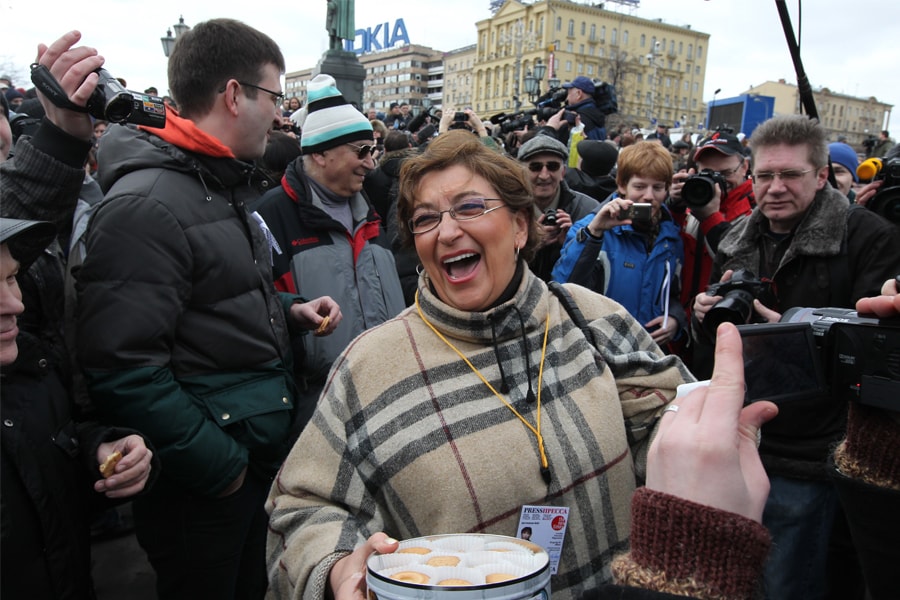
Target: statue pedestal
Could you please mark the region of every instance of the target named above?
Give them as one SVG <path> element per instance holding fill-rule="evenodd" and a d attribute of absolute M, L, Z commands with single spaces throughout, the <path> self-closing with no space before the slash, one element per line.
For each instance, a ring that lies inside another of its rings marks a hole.
<path fill-rule="evenodd" d="M 365 67 L 361 65 L 355 53 L 343 50 L 329 49 L 323 54 L 314 71 L 313 76 L 323 73 L 332 76 L 335 80 L 337 86 L 346 100 L 359 108 L 362 108 L 364 83 L 366 75 Z"/>

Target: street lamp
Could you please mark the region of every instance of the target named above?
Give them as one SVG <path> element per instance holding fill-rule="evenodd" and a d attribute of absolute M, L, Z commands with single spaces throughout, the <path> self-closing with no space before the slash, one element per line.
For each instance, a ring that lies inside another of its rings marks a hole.
<path fill-rule="evenodd" d="M 190 30 L 190 26 L 185 24 L 183 16 L 180 16 L 178 23 L 167 29 L 166 36 L 160 38 L 163 48 L 164 55 L 168 58 L 173 50 L 176 41 L 178 37 Z M 172 35 L 172 29 L 175 29 L 175 36 Z"/>
<path fill-rule="evenodd" d="M 541 84 L 547 69 L 547 65 L 543 64 L 541 58 L 537 58 L 533 67 L 533 73 L 530 69 L 525 76 L 525 90 L 532 102 L 536 104 L 537 100 L 541 94 Z"/>

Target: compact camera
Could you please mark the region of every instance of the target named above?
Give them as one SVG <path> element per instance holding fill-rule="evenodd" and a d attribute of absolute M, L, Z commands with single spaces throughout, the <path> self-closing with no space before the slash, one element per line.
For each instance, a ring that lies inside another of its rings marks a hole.
<path fill-rule="evenodd" d="M 555 227 L 557 224 L 556 210 L 552 208 L 546 210 L 543 225 L 553 227 Z"/>
<path fill-rule="evenodd" d="M 711 169 L 704 169 L 690 176 L 686 179 L 681 191 L 681 196 L 685 204 L 690 208 L 701 208 L 707 204 L 714 198 L 716 187 L 720 189 L 722 198 L 726 195 L 727 185 L 724 177 L 718 172 Z"/>
<path fill-rule="evenodd" d="M 87 112 L 95 118 L 121 124 L 128 123 L 157 128 L 165 128 L 165 106 L 161 98 L 127 90 L 103 68 L 95 70 L 99 77 L 97 85 L 84 108 L 72 103 L 57 81 L 45 66 L 36 63 L 31 66 L 31 78 L 36 87 L 56 106 L 81 112 Z"/>
<path fill-rule="evenodd" d="M 467 123 L 468 121 L 468 115 L 464 112 L 455 112 L 454 116 L 453 121 L 459 123 Z"/>
<path fill-rule="evenodd" d="M 619 220 L 630 219 L 633 221 L 649 221 L 652 217 L 652 203 L 634 203 L 627 208 L 621 210 L 619 214 Z"/>
<path fill-rule="evenodd" d="M 753 308 L 753 300 L 771 289 L 773 283 L 767 279 L 757 279 L 754 273 L 748 270 L 740 269 L 735 271 L 729 281 L 712 284 L 708 286 L 705 294 L 724 297 L 710 309 L 703 320 L 703 327 L 708 334 L 714 338 L 719 325 L 724 322 L 729 322 L 737 325 L 749 323 Z"/>

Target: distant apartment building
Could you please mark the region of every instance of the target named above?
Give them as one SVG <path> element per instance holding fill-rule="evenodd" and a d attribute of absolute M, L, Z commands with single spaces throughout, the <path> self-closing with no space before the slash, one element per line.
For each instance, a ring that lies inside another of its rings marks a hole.
<path fill-rule="evenodd" d="M 890 118 L 893 105 L 878 101 L 875 97 L 862 98 L 834 92 L 825 87 L 813 91 L 813 97 L 820 122 L 828 133 L 829 140 L 834 141 L 840 136 L 846 136 L 848 144 L 863 152 L 862 141 L 871 134 L 877 137 L 880 131 L 889 129 Z M 752 87 L 744 93 L 775 97 L 774 114 L 798 114 L 802 111 L 798 87 L 781 79 L 777 81 L 768 81 L 760 85 Z"/>

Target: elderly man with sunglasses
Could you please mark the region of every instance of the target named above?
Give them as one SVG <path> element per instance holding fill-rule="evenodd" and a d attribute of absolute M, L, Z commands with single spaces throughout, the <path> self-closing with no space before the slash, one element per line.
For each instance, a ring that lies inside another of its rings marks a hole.
<path fill-rule="evenodd" d="M 567 232 L 574 222 L 598 210 L 600 205 L 596 200 L 587 195 L 569 188 L 564 179 L 568 153 L 566 146 L 551 135 L 540 133 L 524 143 L 518 150 L 517 159 L 526 166 L 532 185 L 535 202 L 536 217 L 543 227 L 544 237 L 539 248 L 529 266 L 538 277 L 545 281 L 550 281 L 552 269 L 559 257 Z"/>
<path fill-rule="evenodd" d="M 860 298 L 878 295 L 883 282 L 900 272 L 900 234 L 895 226 L 874 213 L 852 204 L 828 182 L 828 149 L 824 131 L 817 121 L 798 115 L 771 118 L 755 130 L 751 137 L 753 190 L 757 205 L 749 218 L 734 224 L 719 244 L 709 282 L 730 280 L 732 273 L 742 268 L 773 281 L 773 285 L 753 301 L 751 321 L 774 322 L 792 307 L 834 307 L 852 309 Z M 778 416 L 763 428 L 759 452 L 772 484 L 762 522 L 772 533 L 773 547 L 765 573 L 768 598 L 822 598 L 828 593 L 826 568 L 834 518 L 840 517 L 836 492 L 827 477 L 826 460 L 833 446 L 844 436 L 848 406 L 821 395 L 780 405 Z M 694 305 L 694 333 L 699 342 L 713 343 L 704 333 L 713 320 L 708 312 L 721 298 L 707 293 L 697 295 Z"/>
<path fill-rule="evenodd" d="M 304 425 L 312 413 L 332 363 L 349 342 L 360 333 L 393 317 L 406 307 L 394 259 L 379 217 L 363 190 L 365 175 L 375 168 L 373 153 L 376 149 L 371 122 L 344 99 L 331 75 L 319 74 L 308 86 L 308 101 L 301 124 L 301 156 L 288 166 L 281 186 L 264 195 L 256 209 L 269 231 L 275 287 L 282 291 L 301 292 L 307 297 L 330 296 L 342 307 L 342 324 L 329 337 L 305 336 L 293 350 L 305 360 L 294 362 L 304 368 L 297 376 L 301 391 L 299 428 Z"/>

